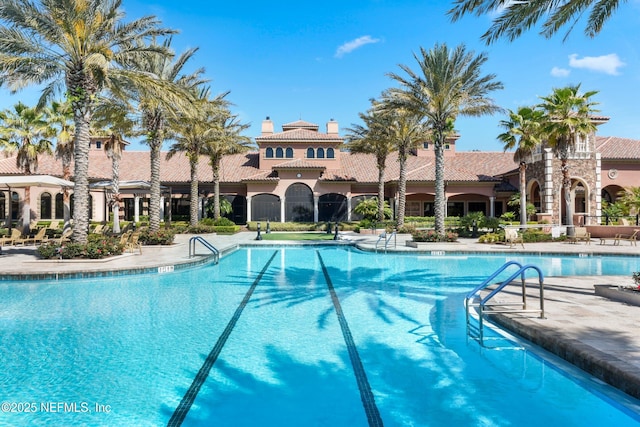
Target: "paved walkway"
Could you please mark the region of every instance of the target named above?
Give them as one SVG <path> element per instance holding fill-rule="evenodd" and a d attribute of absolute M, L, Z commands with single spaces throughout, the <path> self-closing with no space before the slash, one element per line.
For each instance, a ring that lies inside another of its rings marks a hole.
<path fill-rule="evenodd" d="M 632 285 L 631 272 L 623 271 L 620 276 L 545 277 L 545 320 L 532 315 L 501 315 L 495 320 L 500 324 L 589 372 L 598 378 L 613 385 L 635 397 L 640 399 L 640 335 L 637 323 L 640 318 L 640 307 L 612 301 L 595 295 L 594 284 Z M 4 279 L 16 274 L 37 276 L 46 274 L 95 273 L 105 271 L 141 269 L 152 270 L 161 267 L 194 262 L 194 258 L 189 258 L 188 235 L 177 235 L 175 244 L 169 247 L 144 246 L 141 254 L 126 254 L 107 260 L 95 260 L 80 261 L 62 260 L 46 261 L 37 259 L 34 247 L 4 247 L 0 259 L 0 271 Z M 640 248 L 623 241 L 621 246 L 599 245 L 597 241 L 590 244 L 550 243 L 525 244 L 525 248 L 493 244 L 479 244 L 476 239 L 462 239 L 456 243 L 429 243 L 425 252 L 434 251 L 488 253 L 511 253 L 616 255 L 630 254 L 638 256 L 638 270 L 640 270 Z M 270 241 L 255 241 L 256 233 L 244 232 L 229 236 L 207 235 L 202 236 L 223 252 L 248 243 L 266 245 L 275 243 Z M 375 250 L 378 235 L 345 233 L 343 243 L 350 240 L 363 250 Z M 417 251 L 406 246 L 404 237 L 390 242 L 387 250 Z M 204 246 L 196 244 L 197 260 L 208 255 Z"/>

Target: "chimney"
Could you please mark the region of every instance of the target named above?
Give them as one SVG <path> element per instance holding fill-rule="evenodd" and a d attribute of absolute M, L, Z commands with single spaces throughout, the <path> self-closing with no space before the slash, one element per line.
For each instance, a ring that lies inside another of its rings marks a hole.
<path fill-rule="evenodd" d="M 272 135 L 274 132 L 274 126 L 272 121 L 271 121 L 269 116 L 267 116 L 265 120 L 262 121 L 261 132 L 261 136 L 265 136 Z"/>
<path fill-rule="evenodd" d="M 339 131 L 338 123 L 332 119 L 331 118 L 329 122 L 327 122 L 327 134 L 334 135 L 338 135 L 338 129 Z"/>

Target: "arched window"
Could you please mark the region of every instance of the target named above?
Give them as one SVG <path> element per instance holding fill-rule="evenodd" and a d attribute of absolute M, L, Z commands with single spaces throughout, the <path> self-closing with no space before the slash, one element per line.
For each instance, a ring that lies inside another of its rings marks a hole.
<path fill-rule="evenodd" d="M 325 157 L 325 153 L 323 148 L 318 148 L 317 151 L 317 158 L 323 158 Z"/>
<path fill-rule="evenodd" d="M 274 154 L 273 149 L 272 147 L 267 147 L 265 151 L 265 157 L 268 158 L 273 158 Z"/>
<path fill-rule="evenodd" d="M 50 193 L 45 192 L 40 195 L 40 219 L 52 219 L 52 197 Z"/>
<path fill-rule="evenodd" d="M 284 153 L 282 148 L 281 147 L 277 147 L 275 152 L 276 154 L 276 158 L 282 158 L 284 157 Z"/>
<path fill-rule="evenodd" d="M 338 221 L 347 221 L 347 199 L 344 195 L 333 193 L 320 195 L 318 203 L 318 221 L 321 222 L 329 221 L 333 222 Z"/>
<path fill-rule="evenodd" d="M 63 194 L 61 193 L 57 193 L 55 197 L 55 219 L 64 219 L 64 209 Z"/>
<path fill-rule="evenodd" d="M 314 202 L 312 190 L 306 184 L 296 183 L 288 187 L 285 194 L 285 221 L 304 222 L 313 222 L 314 218 Z"/>
<path fill-rule="evenodd" d="M 275 222 L 280 222 L 281 220 L 280 198 L 278 196 L 271 194 L 261 194 L 251 197 L 251 218 L 255 221 L 264 221 L 269 220 Z"/>
<path fill-rule="evenodd" d="M 308 148 L 306 157 L 309 158 L 314 158 L 315 156 L 315 152 L 313 148 Z"/>
<path fill-rule="evenodd" d="M 285 157 L 288 158 L 293 158 L 293 149 L 291 147 L 287 147 L 285 151 Z"/>
<path fill-rule="evenodd" d="M 328 148 L 326 152 L 326 157 L 329 158 L 334 158 L 334 149 L 332 148 Z"/>

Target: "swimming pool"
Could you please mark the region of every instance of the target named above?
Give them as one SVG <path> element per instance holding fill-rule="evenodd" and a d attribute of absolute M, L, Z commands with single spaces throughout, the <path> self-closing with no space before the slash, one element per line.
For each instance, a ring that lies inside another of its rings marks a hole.
<path fill-rule="evenodd" d="M 446 255 L 441 257 L 365 253 L 352 248 L 319 247 L 305 248 L 266 247 L 241 249 L 224 257 L 219 264 L 160 274 L 81 280 L 0 283 L 1 401 L 12 403 L 0 412 L 0 425 L 140 425 L 326 426 L 555 425 L 638 425 L 639 415 L 617 402 L 628 398 L 583 376 L 573 376 L 558 368 L 555 360 L 512 342 L 502 351 L 481 349 L 476 342 L 467 340 L 463 300 L 466 293 L 506 261 L 505 256 Z M 637 267 L 637 258 L 589 257 L 512 257 L 507 258 L 540 265 L 546 275 L 614 274 Z"/>

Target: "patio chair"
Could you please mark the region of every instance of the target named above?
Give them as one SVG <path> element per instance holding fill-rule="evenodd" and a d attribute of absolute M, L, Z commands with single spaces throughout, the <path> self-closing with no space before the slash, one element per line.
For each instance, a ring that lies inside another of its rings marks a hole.
<path fill-rule="evenodd" d="M 21 238 L 21 234 L 20 230 L 16 228 L 12 228 L 11 231 L 11 235 L 3 237 L 0 238 L 0 246 L 13 246 L 15 243 L 15 241 Z"/>
<path fill-rule="evenodd" d="M 631 246 L 632 245 L 637 246 L 637 238 L 638 234 L 640 231 L 640 229 L 634 229 L 634 233 L 629 235 L 630 234 L 620 234 L 616 235 L 614 243 L 614 245 L 619 245 L 621 241 L 629 241 Z"/>
<path fill-rule="evenodd" d="M 570 237 L 569 238 L 570 243 L 576 243 L 579 241 L 585 241 L 585 244 L 589 245 L 591 240 L 591 236 L 589 232 L 587 231 L 586 227 L 575 227 L 574 230 L 574 236 Z"/>
<path fill-rule="evenodd" d="M 509 243 L 509 247 L 511 248 L 515 247 L 517 243 L 521 244 L 522 248 L 524 248 L 524 244 L 522 235 L 518 232 L 518 230 L 511 228 L 505 228 L 505 242 Z"/>
<path fill-rule="evenodd" d="M 49 243 L 54 243 L 61 244 L 70 241 L 70 237 L 73 231 L 73 230 L 70 226 L 69 228 L 65 229 L 62 234 L 59 238 L 55 238 L 49 239 L 46 241 Z"/>
<path fill-rule="evenodd" d="M 126 251 L 129 252 L 134 253 L 137 249 L 141 255 L 142 253 L 142 246 L 140 242 L 139 241 L 140 234 L 139 232 L 136 232 L 132 233 L 127 243 L 126 244 Z"/>
<path fill-rule="evenodd" d="M 59 228 L 59 221 L 57 220 L 53 220 L 55 221 L 51 221 L 48 227 L 50 229 L 55 230 Z"/>
<path fill-rule="evenodd" d="M 20 242 L 24 245 L 31 244 L 38 245 L 36 244 L 41 244 L 48 239 L 46 235 L 46 231 L 47 229 L 43 227 L 39 229 L 37 233 L 32 237 L 28 237 L 23 239 L 20 239 Z"/>

